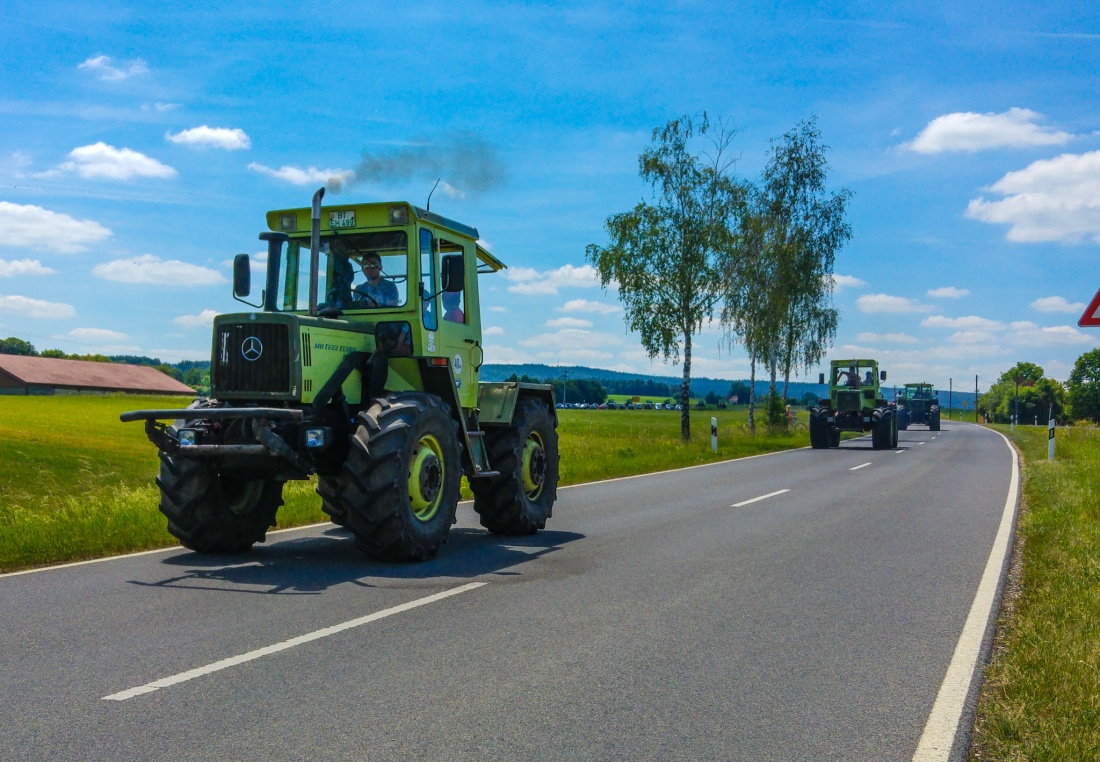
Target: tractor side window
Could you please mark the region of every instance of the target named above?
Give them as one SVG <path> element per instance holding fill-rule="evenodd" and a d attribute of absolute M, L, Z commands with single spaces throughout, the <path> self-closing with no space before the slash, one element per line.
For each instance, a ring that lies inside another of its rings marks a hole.
<path fill-rule="evenodd" d="M 425 297 L 436 294 L 438 289 L 436 285 L 436 260 L 434 254 L 434 238 L 430 230 L 424 229 L 419 230 L 420 248 L 421 295 Z M 438 312 L 436 305 L 438 297 L 424 299 L 422 304 L 424 327 L 428 330 L 436 330 L 438 326 Z"/>
<path fill-rule="evenodd" d="M 465 291 L 458 292 L 446 292 L 442 294 L 442 299 L 444 312 L 443 319 L 454 323 L 465 323 L 466 306 L 465 301 Z M 466 252 L 462 244 L 440 239 L 440 250 L 438 256 L 441 269 L 442 265 L 442 257 L 446 254 L 450 255 L 457 254 L 461 255 L 465 258 Z M 465 260 L 463 259 L 463 268 L 465 271 Z"/>

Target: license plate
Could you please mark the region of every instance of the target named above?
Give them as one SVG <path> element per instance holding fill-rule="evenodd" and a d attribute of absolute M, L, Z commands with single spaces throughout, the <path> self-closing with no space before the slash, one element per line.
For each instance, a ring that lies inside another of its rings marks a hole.
<path fill-rule="evenodd" d="M 329 211 L 329 229 L 352 228 L 356 227 L 355 212 L 353 211 Z"/>

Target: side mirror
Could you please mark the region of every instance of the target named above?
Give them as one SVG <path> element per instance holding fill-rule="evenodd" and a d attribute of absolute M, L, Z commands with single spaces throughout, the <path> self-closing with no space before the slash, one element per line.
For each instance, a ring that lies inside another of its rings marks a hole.
<path fill-rule="evenodd" d="M 445 292 L 460 292 L 464 290 L 464 258 L 462 254 L 449 254 L 442 257 L 442 290 Z"/>
<path fill-rule="evenodd" d="M 887 375 L 886 371 L 881 371 L 880 374 L 880 381 L 884 381 L 887 379 Z"/>
<path fill-rule="evenodd" d="M 235 298 L 240 298 L 249 296 L 251 288 L 251 269 L 250 256 L 244 252 L 234 257 L 233 268 L 233 293 Z"/>
<path fill-rule="evenodd" d="M 819 373 L 819 384 L 825 385 L 825 374 L 823 373 Z"/>

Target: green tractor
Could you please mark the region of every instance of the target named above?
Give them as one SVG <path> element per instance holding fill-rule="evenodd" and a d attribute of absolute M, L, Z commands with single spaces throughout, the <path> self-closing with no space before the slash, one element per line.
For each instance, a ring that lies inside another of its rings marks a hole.
<path fill-rule="evenodd" d="M 830 375 L 827 382 L 824 373 L 820 373 L 819 384 L 829 383 L 829 397 L 810 409 L 809 432 L 812 449 L 825 449 L 839 446 L 841 431 L 871 432 L 873 449 L 893 449 L 898 443 L 896 407 L 883 396 L 880 383 L 886 380 L 886 371 L 879 371 L 877 361 L 865 359 L 848 360 L 835 360 L 830 363 Z"/>
<path fill-rule="evenodd" d="M 939 401 L 932 384 L 926 383 L 910 383 L 905 385 L 904 389 L 899 391 L 896 399 L 898 423 L 899 430 L 905 430 L 911 425 L 927 425 L 930 431 L 940 431 L 940 410 Z"/>
<path fill-rule="evenodd" d="M 148 437 L 159 448 L 161 505 L 169 530 L 186 548 L 205 553 L 241 552 L 265 540 L 267 528 L 274 525 L 285 481 L 315 477 L 324 513 L 354 534 L 357 546 L 379 561 L 417 561 L 434 557 L 455 521 L 462 475 L 467 476 L 481 524 L 492 533 L 523 536 L 544 527 L 555 503 L 559 463 L 557 422 L 552 387 L 538 384 L 478 382 L 483 353 L 477 276 L 506 267 L 479 244 L 478 230 L 408 203 L 341 204 L 322 208 L 323 188 L 314 195 L 312 207 L 268 212 L 266 282 L 257 303 L 249 303 L 251 264 L 247 253 L 234 259 L 234 297 L 254 309 L 214 319 L 210 395 L 184 410 L 142 410 L 123 413 L 122 422 L 144 420 Z"/>

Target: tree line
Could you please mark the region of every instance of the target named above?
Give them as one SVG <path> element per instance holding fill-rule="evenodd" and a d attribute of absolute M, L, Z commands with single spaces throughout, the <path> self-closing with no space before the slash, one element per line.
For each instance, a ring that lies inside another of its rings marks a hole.
<path fill-rule="evenodd" d="M 209 394 L 210 386 L 210 361 L 182 361 L 174 364 L 164 363 L 158 358 L 134 355 L 73 354 L 57 349 L 47 349 L 40 352 L 30 342 L 14 337 L 0 339 L 0 354 L 42 357 L 49 358 L 149 366 L 195 389 L 201 395 Z"/>
<path fill-rule="evenodd" d="M 728 345 L 742 344 L 750 359 L 749 428 L 755 431 L 755 379 L 758 365 L 769 373 L 768 425 L 780 425 L 791 375 L 818 365 L 835 338 L 840 315 L 832 303 L 834 255 L 852 235 L 845 216 L 851 193 L 847 190 L 828 192 L 826 151 L 814 116 L 772 142 L 765 168 L 755 183 L 736 175 L 732 148 L 737 131 L 720 120 L 712 123 L 705 112 L 679 117 L 653 130 L 651 145 L 638 156 L 639 175 L 650 188 L 652 199 L 606 219 L 607 244 L 589 244 L 585 250 L 604 287 L 616 285 L 628 328 L 637 333 L 649 357 L 684 364 L 678 397 L 682 405 L 681 437 L 690 440 L 689 408 L 692 338 L 708 321 L 719 321 Z M 777 388 L 781 373 L 784 390 Z"/>
<path fill-rule="evenodd" d="M 1001 375 L 988 391 L 980 396 L 977 405 L 979 413 L 988 421 L 999 423 L 1009 423 L 1015 415 L 1020 423 L 1044 423 L 1052 417 L 1061 423 L 1080 422 L 1100 423 L 1100 348 L 1084 353 L 1078 358 L 1066 383 L 1047 377 L 1042 367 L 1032 362 L 1019 362 Z"/>

